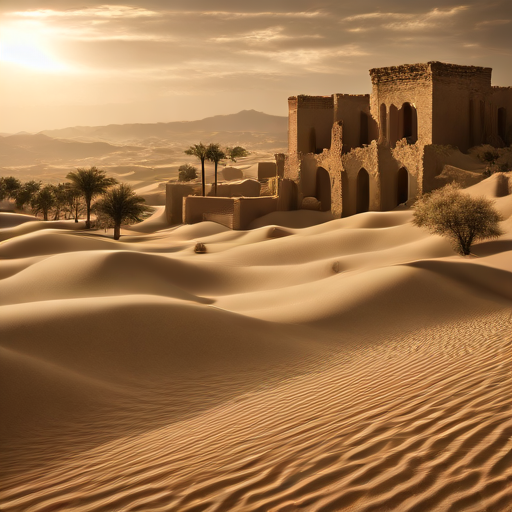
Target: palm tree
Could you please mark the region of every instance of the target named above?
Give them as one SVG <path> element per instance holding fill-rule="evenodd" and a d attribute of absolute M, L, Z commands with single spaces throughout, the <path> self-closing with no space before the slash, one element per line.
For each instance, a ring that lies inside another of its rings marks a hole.
<path fill-rule="evenodd" d="M 207 157 L 207 147 L 200 142 L 200 143 L 189 147 L 189 149 L 185 150 L 186 154 L 195 156 L 201 161 L 202 173 L 202 195 L 205 196 L 205 169 L 204 164 Z"/>
<path fill-rule="evenodd" d="M 31 201 L 31 206 L 32 210 L 35 215 L 42 213 L 44 222 L 48 220 L 48 214 L 51 209 L 55 206 L 56 202 L 54 188 L 52 185 L 46 185 L 38 192 L 34 196 Z"/>
<path fill-rule="evenodd" d="M 95 205 L 95 209 L 99 215 L 104 217 L 113 223 L 114 227 L 114 239 L 119 241 L 120 235 L 121 223 L 132 223 L 142 221 L 152 209 L 148 206 L 144 204 L 145 200 L 143 197 L 136 194 L 128 184 L 121 184 L 120 185 L 107 191 L 104 195 Z"/>
<path fill-rule="evenodd" d="M 86 229 L 89 229 L 91 224 L 90 222 L 91 202 L 95 196 L 105 193 L 108 189 L 108 188 L 118 183 L 116 179 L 107 177 L 105 171 L 97 169 L 96 167 L 92 167 L 89 169 L 78 168 L 76 172 L 71 172 L 65 177 L 72 182 L 73 186 L 76 190 L 80 191 L 85 200 L 87 217 L 86 218 Z"/>
<path fill-rule="evenodd" d="M 211 143 L 207 149 L 207 159 L 215 163 L 215 197 L 217 194 L 217 170 L 219 161 L 227 158 L 226 153 L 221 149 L 219 144 L 215 143 Z"/>

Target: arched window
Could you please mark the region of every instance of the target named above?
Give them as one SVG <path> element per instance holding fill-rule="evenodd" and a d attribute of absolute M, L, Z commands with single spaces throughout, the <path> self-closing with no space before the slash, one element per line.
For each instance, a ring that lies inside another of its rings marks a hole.
<path fill-rule="evenodd" d="M 316 198 L 320 201 L 321 205 L 321 211 L 329 211 L 331 208 L 331 188 L 330 177 L 328 171 L 322 167 L 317 168 L 316 183 Z"/>
<path fill-rule="evenodd" d="M 412 122 L 413 122 L 412 115 L 412 109 L 410 103 L 404 103 L 402 108 L 403 112 L 403 129 L 402 138 L 406 138 L 411 137 L 413 133 L 413 129 Z"/>
<path fill-rule="evenodd" d="M 409 192 L 409 174 L 406 168 L 404 167 L 399 169 L 397 177 L 397 205 L 404 203 L 408 200 Z"/>
<path fill-rule="evenodd" d="M 360 213 L 367 212 L 369 209 L 370 192 L 369 191 L 369 175 L 365 168 L 361 168 L 358 173 L 357 178 L 357 186 L 356 213 Z"/>

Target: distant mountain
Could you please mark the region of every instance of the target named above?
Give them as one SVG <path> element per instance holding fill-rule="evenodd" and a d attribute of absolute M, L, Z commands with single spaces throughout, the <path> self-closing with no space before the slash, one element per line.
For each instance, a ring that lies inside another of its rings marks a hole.
<path fill-rule="evenodd" d="M 17 165 L 29 165 L 43 161 L 49 162 L 62 161 L 104 156 L 115 152 L 131 150 L 140 148 L 129 147 L 125 146 L 121 147 L 112 145 L 105 142 L 80 142 L 69 140 L 59 140 L 40 133 L 41 134 L 18 134 L 5 137 L 0 136 L 0 166 Z"/>
<path fill-rule="evenodd" d="M 111 125 L 94 127 L 82 126 L 53 130 L 45 130 L 39 133 L 53 137 L 71 139 L 85 139 L 119 141 L 156 139 L 171 139 L 177 135 L 181 138 L 188 134 L 206 132 L 245 132 L 270 133 L 286 139 L 287 127 L 287 118 L 283 116 L 275 116 L 252 110 L 244 110 L 236 114 L 219 115 L 195 121 L 160 123 Z"/>

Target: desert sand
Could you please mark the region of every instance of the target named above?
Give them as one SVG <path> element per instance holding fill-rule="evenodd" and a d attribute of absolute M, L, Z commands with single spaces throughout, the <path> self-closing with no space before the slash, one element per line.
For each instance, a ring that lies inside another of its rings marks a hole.
<path fill-rule="evenodd" d="M 475 244 L 471 258 L 456 256 L 448 241 L 411 225 L 412 211 L 371 212 L 331 221 L 319 212 L 281 212 L 258 220 L 252 231 L 234 231 L 210 222 L 172 228 L 166 225 L 162 206 L 144 223 L 124 229 L 119 243 L 101 231 L 83 232 L 73 222 L 43 222 L 21 215 L 0 213 L 0 346 L 1 408 L 0 509 L 4 511 L 339 511 L 510 511 L 512 507 L 512 195 L 503 195 L 496 175 L 468 189 L 471 194 L 492 197 L 504 217 L 502 238 Z M 197 241 L 206 244 L 207 254 L 194 254 Z"/>

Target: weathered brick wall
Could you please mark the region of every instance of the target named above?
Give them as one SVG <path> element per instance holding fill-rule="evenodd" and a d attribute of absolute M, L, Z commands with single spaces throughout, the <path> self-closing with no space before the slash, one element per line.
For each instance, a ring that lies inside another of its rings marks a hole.
<path fill-rule="evenodd" d="M 370 106 L 370 94 L 362 95 L 334 94 L 334 120 L 343 123 L 344 132 L 343 143 L 343 152 L 347 152 L 356 147 L 360 147 L 363 143 L 367 144 L 371 141 Z M 361 116 L 365 116 L 366 122 Z M 362 132 L 366 132 L 364 138 Z"/>
<path fill-rule="evenodd" d="M 380 175 L 379 174 L 379 146 L 376 141 L 372 141 L 372 143 L 364 148 L 357 148 L 346 154 L 341 157 L 343 170 L 341 174 L 342 184 L 342 216 L 344 217 L 356 214 L 357 194 L 357 176 L 362 167 L 369 173 L 370 179 L 370 210 L 378 211 L 381 210 Z"/>
<path fill-rule="evenodd" d="M 434 62 L 430 64 L 433 82 L 433 117 L 432 144 L 457 146 L 461 151 L 467 151 L 472 145 L 481 143 L 483 138 L 491 137 L 495 131 L 489 123 L 492 116 L 492 110 L 486 100 L 491 92 L 491 68 L 486 68 L 471 66 L 461 66 Z M 478 105 L 483 99 L 485 104 L 482 117 L 484 121 L 484 133 L 475 128 L 481 125 L 481 121 L 477 121 Z"/>
<path fill-rule="evenodd" d="M 403 167 L 406 169 L 409 175 L 409 182 L 408 199 L 415 198 L 423 192 L 423 170 L 424 172 L 423 162 L 424 146 L 418 143 L 410 145 L 403 140 L 397 143 L 396 147 L 392 149 L 391 154 L 396 164 L 394 169 L 392 189 L 387 197 L 386 205 L 386 209 L 394 208 L 397 204 L 397 174 L 399 169 Z"/>
<path fill-rule="evenodd" d="M 390 132 L 398 132 L 393 126 L 393 120 L 390 112 L 392 105 L 399 111 L 404 103 L 409 103 L 416 109 L 417 119 L 417 133 L 418 141 L 423 144 L 431 144 L 432 136 L 432 94 L 433 86 L 430 65 L 426 64 L 405 65 L 401 66 L 371 69 L 370 74 L 372 82 L 371 109 L 371 114 L 374 120 L 378 123 L 381 136 L 380 141 L 388 144 Z M 386 107 L 386 118 L 384 124 L 380 118 L 380 107 L 383 103 Z M 397 113 L 396 124 L 399 120 Z M 395 140 L 401 136 L 395 136 Z"/>
<path fill-rule="evenodd" d="M 330 133 L 333 122 L 334 112 L 333 96 L 309 96 L 301 95 L 289 98 L 289 154 L 296 152 L 300 152 L 305 153 L 321 151 L 322 149 L 330 147 Z"/>
<path fill-rule="evenodd" d="M 297 136 L 297 113 L 298 101 L 297 97 L 289 97 L 288 100 L 288 153 L 289 155 L 297 153 L 298 149 L 297 145 L 298 141 Z"/>
<path fill-rule="evenodd" d="M 503 130 L 505 135 L 504 144 L 508 146 L 512 145 L 512 87 L 492 87 L 492 102 L 496 109 L 503 109 L 504 111 L 501 115 L 505 117 Z"/>

